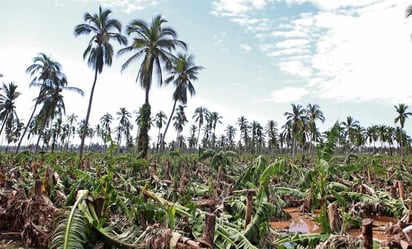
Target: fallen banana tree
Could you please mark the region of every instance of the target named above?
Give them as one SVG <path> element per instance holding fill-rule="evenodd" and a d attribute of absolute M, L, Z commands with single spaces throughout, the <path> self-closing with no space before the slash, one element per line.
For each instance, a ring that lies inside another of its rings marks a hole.
<path fill-rule="evenodd" d="M 119 248 L 178 248 L 183 249 L 190 248 L 194 249 L 209 248 L 213 248 L 213 243 L 216 248 L 229 248 L 227 247 L 257 249 L 257 247 L 251 243 L 247 237 L 253 229 L 255 219 L 245 229 L 228 221 L 225 216 L 215 218 L 214 231 L 214 241 L 210 242 L 206 240 L 208 236 L 207 233 L 194 239 L 187 237 L 159 224 L 149 225 L 145 229 L 130 223 L 128 227 L 120 222 L 116 223 L 108 224 L 104 218 L 99 218 L 94 207 L 93 200 L 88 190 L 78 190 L 76 201 L 60 220 L 51 238 L 49 248 L 54 249 L 85 248 L 86 242 L 91 238 L 88 234 L 91 230 L 103 237 L 106 242 Z M 197 208 L 194 213 L 187 208 L 177 203 L 169 202 L 156 194 L 148 190 L 144 190 L 144 195 L 160 204 L 165 210 L 173 209 L 173 215 L 177 215 L 182 218 L 187 218 L 194 223 L 199 221 L 205 223 L 208 213 Z M 205 228 L 206 232 L 212 230 Z M 260 212 L 264 212 L 263 208 Z"/>

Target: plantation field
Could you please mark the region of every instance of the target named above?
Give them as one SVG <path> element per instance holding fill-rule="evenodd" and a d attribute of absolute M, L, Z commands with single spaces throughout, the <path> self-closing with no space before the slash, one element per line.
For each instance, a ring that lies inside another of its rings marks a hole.
<path fill-rule="evenodd" d="M 375 248 L 411 243 L 402 229 L 409 227 L 412 183 L 410 176 L 412 161 L 412 156 L 366 155 L 333 155 L 334 147 L 327 143 L 319 147 L 318 154 L 295 155 L 262 155 L 240 154 L 233 151 L 205 150 L 195 154 L 187 154 L 176 151 L 165 154 L 153 154 L 146 159 L 139 158 L 134 154 L 117 153 L 114 145 L 104 154 L 92 153 L 86 154 L 80 167 L 77 153 L 32 153 L 25 151 L 18 154 L 1 154 L 0 185 L 0 240 L 4 242 L 0 248 L 12 248 L 8 242 L 13 240 L 34 248 L 161 248 L 210 248 L 213 243 L 214 248 L 333 248 L 360 248 L 363 240 L 360 235 L 362 219 L 375 218 Z M 316 228 L 306 231 L 298 227 L 307 224 Z"/>

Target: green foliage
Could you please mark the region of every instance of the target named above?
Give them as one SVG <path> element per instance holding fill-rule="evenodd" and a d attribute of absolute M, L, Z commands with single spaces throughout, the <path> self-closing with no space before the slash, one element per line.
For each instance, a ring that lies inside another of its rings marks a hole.
<path fill-rule="evenodd" d="M 49 247 L 55 249 L 53 248 L 64 249 L 71 249 L 75 248 L 82 249 L 87 240 L 87 236 L 86 227 L 87 222 L 81 214 L 81 213 L 77 208 L 80 203 L 86 199 L 88 195 L 88 190 L 84 191 L 80 191 L 79 195 L 68 216 L 62 219 L 58 224 L 53 234 Z"/>

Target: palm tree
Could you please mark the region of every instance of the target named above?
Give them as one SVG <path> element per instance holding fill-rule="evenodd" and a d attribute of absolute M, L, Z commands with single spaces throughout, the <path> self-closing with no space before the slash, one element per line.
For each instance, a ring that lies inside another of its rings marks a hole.
<path fill-rule="evenodd" d="M 123 107 L 118 111 L 116 112 L 119 122 L 118 128 L 120 132 L 120 139 L 119 144 L 120 146 L 121 139 L 121 135 L 125 135 L 124 136 L 126 139 L 126 146 L 128 145 L 130 140 L 131 140 L 131 131 L 133 128 L 133 126 L 130 121 L 129 118 L 133 117 L 132 116 L 130 112 L 126 110 L 127 109 Z"/>
<path fill-rule="evenodd" d="M 16 143 L 21 135 L 21 131 L 24 126 L 24 123 L 22 122 L 17 118 L 15 120 L 14 118 L 12 125 L 10 126 L 6 126 L 6 136 L 8 145 L 13 142 L 14 143 Z M 7 149 L 6 150 L 7 152 Z"/>
<path fill-rule="evenodd" d="M 61 79 L 57 79 L 53 81 L 50 81 L 43 86 L 45 94 L 42 105 L 42 107 L 39 112 L 37 120 L 37 124 L 39 127 L 39 134 L 38 139 L 36 145 L 36 150 L 37 150 L 40 140 L 43 135 L 45 127 L 48 125 L 52 125 L 52 121 L 55 119 L 62 119 L 62 117 L 65 113 L 65 108 L 64 99 L 62 94 L 63 90 L 67 90 L 74 91 L 78 93 L 83 97 L 83 91 L 79 88 L 67 86 L 67 81 L 65 77 Z"/>
<path fill-rule="evenodd" d="M 113 55 L 113 45 L 110 43 L 112 39 L 123 45 L 127 45 L 127 38 L 121 34 L 122 25 L 118 20 L 109 18 L 109 15 L 113 12 L 109 9 L 104 9 L 103 11 L 100 5 L 98 14 L 85 13 L 84 18 L 84 23 L 77 25 L 74 31 L 75 36 L 84 35 L 92 35 L 87 47 L 83 54 L 83 59 L 88 58 L 88 64 L 94 71 L 94 79 L 91 90 L 85 122 L 85 128 L 81 137 L 81 140 L 79 156 L 81 162 L 83 156 L 84 144 L 92 105 L 94 92 L 97 80 L 97 75 L 102 72 L 104 65 L 111 66 Z"/>
<path fill-rule="evenodd" d="M 181 105 L 179 105 L 176 112 L 175 116 L 173 118 L 174 122 L 174 126 L 177 132 L 177 137 L 176 141 L 178 141 L 178 139 L 180 136 L 180 135 L 183 130 L 184 126 L 188 121 L 184 111 L 185 106 Z"/>
<path fill-rule="evenodd" d="M 77 128 L 77 134 L 78 134 L 80 139 L 81 139 L 84 133 L 86 133 L 86 137 L 90 137 L 91 140 L 93 137 L 93 129 L 91 127 L 87 127 L 87 128 L 86 132 L 83 131 L 86 129 L 86 124 L 85 119 L 84 119 L 79 122 L 78 121 Z"/>
<path fill-rule="evenodd" d="M 214 144 L 216 137 L 216 128 L 217 124 L 222 124 L 221 118 L 222 119 L 223 117 L 217 112 L 211 112 L 210 115 L 209 119 L 211 123 L 210 123 L 212 130 L 213 128 L 212 141 L 212 146 L 214 146 Z"/>
<path fill-rule="evenodd" d="M 305 120 L 306 116 L 305 115 L 305 109 L 300 105 L 292 104 L 292 112 L 285 112 L 284 115 L 285 116 L 287 121 L 286 122 L 285 126 L 289 128 L 290 128 L 292 139 L 292 151 L 293 157 L 295 154 L 296 147 L 297 145 L 297 141 L 301 141 L 303 145 L 305 133 L 304 135 Z"/>
<path fill-rule="evenodd" d="M 66 121 L 67 133 L 67 148 L 71 147 L 70 146 L 70 138 L 73 139 L 74 139 L 76 132 L 76 125 L 78 116 L 75 114 L 73 113 L 68 116 L 67 115 Z"/>
<path fill-rule="evenodd" d="M 110 126 L 113 120 L 113 118 L 111 114 L 107 112 L 107 113 L 103 115 L 100 119 L 101 126 L 102 132 L 102 136 L 104 136 L 105 145 L 107 142 L 109 137 L 110 140 L 111 138 L 111 128 Z"/>
<path fill-rule="evenodd" d="M 205 120 L 207 120 L 210 114 L 208 110 L 204 107 L 200 106 L 201 107 L 196 108 L 193 116 L 192 116 L 198 124 L 198 130 L 197 143 L 197 147 L 199 144 L 199 140 L 201 127 L 203 126 Z"/>
<path fill-rule="evenodd" d="M 237 123 L 239 126 L 240 131 L 240 135 L 241 139 L 243 137 L 245 147 L 247 145 L 248 141 L 248 132 L 249 126 L 247 118 L 243 116 L 241 116 L 240 118 L 239 116 Z M 241 144 L 240 142 L 239 140 L 239 144 Z"/>
<path fill-rule="evenodd" d="M 317 119 L 323 123 L 324 123 L 325 119 L 323 113 L 320 109 L 319 105 L 315 104 L 308 104 L 306 109 L 309 133 L 310 142 L 312 147 L 312 143 L 317 141 L 319 137 L 319 133 L 316 124 Z"/>
<path fill-rule="evenodd" d="M 169 73 L 171 75 L 166 79 L 165 83 L 168 84 L 173 81 L 175 88 L 173 95 L 174 104 L 162 138 L 162 145 L 164 144 L 164 140 L 166 136 L 168 129 L 176 107 L 177 102 L 183 105 L 187 105 L 187 93 L 189 92 L 190 96 L 195 96 L 195 89 L 192 82 L 198 79 L 197 75 L 203 67 L 195 65 L 193 56 L 179 53 L 177 57 L 172 60 L 172 67 Z"/>
<path fill-rule="evenodd" d="M 158 129 L 158 139 L 156 147 L 156 151 L 158 151 L 158 149 L 159 145 L 163 146 L 164 139 L 163 138 L 161 132 L 161 130 L 164 124 L 166 124 L 167 115 L 162 111 L 159 111 L 155 116 L 154 120 L 155 124 L 155 125 Z M 173 112 L 172 113 L 173 115 Z"/>
<path fill-rule="evenodd" d="M 400 124 L 400 149 L 402 154 L 403 144 L 403 137 L 402 137 L 405 120 L 411 115 L 412 115 L 412 112 L 407 112 L 408 106 L 408 105 L 401 103 L 397 105 L 399 106 L 394 106 L 398 115 L 394 120 L 395 124 L 398 123 Z"/>
<path fill-rule="evenodd" d="M 159 15 L 153 18 L 150 25 L 142 20 L 133 20 L 127 27 L 127 33 L 129 36 L 134 35 L 132 44 L 120 50 L 118 54 L 121 55 L 129 52 L 133 52 L 133 54 L 122 66 L 122 71 L 128 67 L 130 63 L 140 58 L 142 58 L 136 81 L 140 80 L 140 85 L 145 91 L 145 102 L 141 109 L 141 119 L 139 128 L 138 151 L 142 151 L 141 157 L 146 158 L 149 144 L 149 139 L 148 135 L 151 110 L 149 99 L 149 94 L 152 83 L 152 77 L 155 72 L 160 86 L 163 82 L 162 77 L 162 63 L 169 67 L 172 63 L 172 51 L 179 47 L 186 49 L 186 44 L 182 41 L 178 40 L 176 31 L 169 27 L 161 27 L 167 21 Z"/>
<path fill-rule="evenodd" d="M 13 83 L 15 82 L 10 82 L 7 86 L 4 82 L 3 84 L 3 88 L 0 89 L 5 93 L 0 93 L 0 119 L 3 122 L 0 129 L 0 133 L 1 135 L 5 126 L 7 131 L 11 131 L 15 121 L 19 119 L 18 118 L 16 111 L 15 100 L 22 94 L 16 90 L 18 86 Z"/>
<path fill-rule="evenodd" d="M 346 140 L 349 146 L 349 150 L 351 149 L 350 147 L 355 143 L 356 139 L 356 132 L 359 126 L 360 126 L 359 121 L 354 120 L 352 116 L 347 116 L 346 120 L 341 122 L 342 127 L 343 126 L 345 134 Z"/>
<path fill-rule="evenodd" d="M 195 147 L 197 142 L 196 139 L 197 126 L 196 125 L 192 125 L 191 127 L 190 125 L 189 132 L 189 139 L 188 137 L 189 148 L 192 149 Z"/>
<path fill-rule="evenodd" d="M 31 87 L 36 86 L 40 87 L 39 95 L 35 99 L 35 104 L 33 110 L 24 130 L 21 136 L 16 149 L 16 153 L 18 153 L 22 142 L 28 129 L 31 124 L 38 105 L 45 101 L 47 94 L 48 87 L 59 82 L 63 84 L 67 83 L 65 75 L 61 71 L 61 66 L 58 62 L 53 60 L 48 56 L 43 53 L 39 53 L 39 55 L 33 58 L 33 64 L 26 69 L 26 73 L 30 74 L 33 78 L 29 86 Z"/>
<path fill-rule="evenodd" d="M 230 147 L 233 147 L 234 145 L 234 140 L 236 133 L 237 129 L 232 125 L 228 125 L 226 129 L 225 128 L 226 136 L 227 140 Z"/>
<path fill-rule="evenodd" d="M 269 120 L 266 126 L 266 132 L 268 139 L 268 147 L 271 149 L 273 149 L 277 147 L 277 122 L 273 120 Z"/>
<path fill-rule="evenodd" d="M 376 125 L 372 125 L 366 129 L 366 134 L 368 143 L 373 146 L 373 153 L 377 152 L 374 150 L 376 149 L 375 144 L 377 140 L 381 137 L 380 130 L 381 132 L 380 126 Z"/>

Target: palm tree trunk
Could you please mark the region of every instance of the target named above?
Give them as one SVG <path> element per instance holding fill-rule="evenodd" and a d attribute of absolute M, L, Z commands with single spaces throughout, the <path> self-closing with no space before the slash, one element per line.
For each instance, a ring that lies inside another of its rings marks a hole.
<path fill-rule="evenodd" d="M 0 129 L 0 135 L 1 135 L 5 125 L 7 121 L 8 115 L 10 114 L 7 113 L 3 121 L 3 123 Z"/>
<path fill-rule="evenodd" d="M 171 115 L 170 115 L 162 137 L 161 146 L 161 150 L 165 149 L 164 148 L 164 143 L 165 137 L 167 133 L 170 123 L 174 113 L 177 101 L 178 100 L 175 100 L 172 110 Z"/>
<path fill-rule="evenodd" d="M 148 133 L 150 126 L 150 120 L 151 108 L 150 104 L 149 104 L 144 103 L 141 109 L 140 115 L 141 115 L 140 129 L 139 133 L 137 149 L 138 153 L 142 153 L 140 155 L 141 158 L 147 158 L 149 145 L 149 140 Z"/>
<path fill-rule="evenodd" d="M 199 128 L 198 126 L 199 131 L 198 129 L 198 134 L 196 142 L 197 142 L 197 146 L 199 149 L 199 141 L 200 135 L 201 125 L 199 121 Z"/>
<path fill-rule="evenodd" d="M 95 87 L 97 81 L 98 69 L 97 64 L 96 66 L 94 80 L 91 91 L 89 101 L 86 117 L 85 124 L 82 135 L 81 140 L 79 156 L 79 159 L 80 165 L 83 158 L 84 145 L 85 139 L 87 133 L 89 117 L 90 117 L 91 109 L 93 98 Z"/>
<path fill-rule="evenodd" d="M 39 134 L 36 144 L 34 153 L 37 153 L 39 147 L 39 143 L 43 133 L 40 131 Z"/>
<path fill-rule="evenodd" d="M 403 130 L 403 126 L 401 126 L 400 131 L 400 142 L 399 140 L 400 144 L 400 155 L 403 155 L 403 136 L 402 132 Z"/>
<path fill-rule="evenodd" d="M 17 154 L 19 151 L 22 141 L 24 138 L 29 126 L 36 111 L 37 107 L 37 106 L 39 103 L 37 99 L 32 113 L 28 121 L 28 123 L 27 123 L 22 135 L 21 136 L 15 152 Z"/>
<path fill-rule="evenodd" d="M 39 131 L 39 134 L 35 148 L 35 153 L 37 153 L 39 147 L 39 143 L 42 136 L 43 136 L 43 132 L 46 126 L 47 122 L 47 120 L 45 120 L 41 127 Z"/>
<path fill-rule="evenodd" d="M 141 153 L 141 157 L 143 158 L 147 158 L 149 145 L 149 139 L 148 132 L 150 128 L 150 121 L 151 107 L 149 102 L 149 98 L 150 86 L 152 79 L 152 74 L 150 73 L 145 77 L 146 84 L 147 82 L 145 89 L 145 102 L 142 106 L 140 116 L 141 114 L 141 121 L 137 147 L 138 153 Z M 150 66 L 149 72 L 153 72 L 153 63 L 151 63 L 151 68 Z"/>

